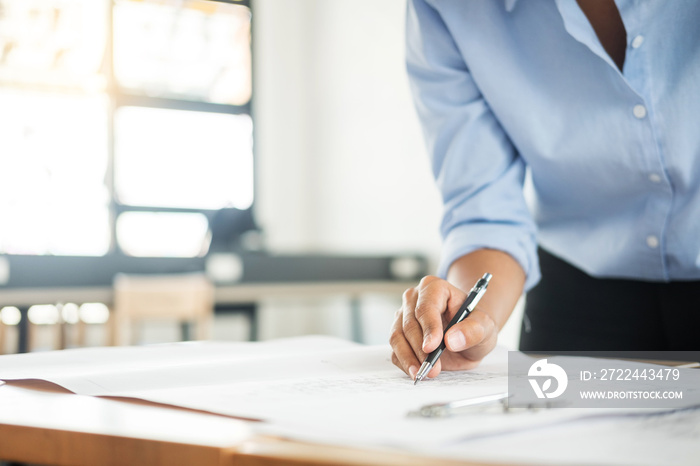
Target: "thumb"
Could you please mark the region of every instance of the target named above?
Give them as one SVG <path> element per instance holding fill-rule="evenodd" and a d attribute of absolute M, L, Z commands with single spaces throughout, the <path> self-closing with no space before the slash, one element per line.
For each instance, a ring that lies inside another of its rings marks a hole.
<path fill-rule="evenodd" d="M 461 322 L 455 325 L 448 330 L 445 336 L 445 340 L 446 346 L 449 351 L 456 352 L 463 351 L 479 344 L 485 339 L 487 333 L 488 317 L 485 313 L 476 310 Z"/>

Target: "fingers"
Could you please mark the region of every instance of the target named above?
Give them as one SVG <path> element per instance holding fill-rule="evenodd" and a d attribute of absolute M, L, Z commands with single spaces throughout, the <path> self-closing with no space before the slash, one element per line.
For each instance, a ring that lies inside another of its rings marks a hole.
<path fill-rule="evenodd" d="M 412 288 L 405 291 L 403 295 L 402 312 L 403 317 L 402 322 L 402 328 L 404 337 L 411 347 L 413 352 L 419 361 L 424 361 L 426 354 L 422 349 L 423 341 L 423 330 L 415 315 L 415 310 L 419 292 L 416 288 Z"/>
<path fill-rule="evenodd" d="M 402 309 L 396 314 L 392 330 L 390 340 L 393 351 L 392 361 L 405 372 L 414 378 L 420 364 L 427 358 L 427 353 L 437 348 L 443 337 L 442 315 L 446 308 L 446 304 L 450 295 L 448 283 L 435 277 L 429 276 L 423 279 L 417 287 L 409 289 L 403 294 Z M 441 369 L 441 364 L 438 360 L 427 376 L 432 377 L 437 376 Z"/>
<path fill-rule="evenodd" d="M 421 348 L 423 352 L 429 353 L 436 349 L 441 343 L 443 336 L 443 321 L 442 317 L 446 310 L 453 294 L 464 294 L 444 280 L 437 279 L 437 277 L 427 276 L 422 279 L 418 287 L 418 296 L 415 308 L 415 317 L 419 324 L 422 330 L 422 339 Z"/>
<path fill-rule="evenodd" d="M 411 346 L 403 335 L 400 316 L 395 322 L 391 332 L 390 343 L 393 351 L 391 356 L 392 363 L 409 375 L 414 380 L 415 376 L 424 358 L 419 359 L 414 352 Z M 435 377 L 441 372 L 441 363 L 439 359 L 428 374 L 429 379 Z"/>
<path fill-rule="evenodd" d="M 411 346 L 405 338 L 403 330 L 403 313 L 400 309 L 396 314 L 389 341 L 393 351 L 392 356 L 392 362 L 406 373 L 413 378 L 418 370 L 420 363 L 416 355 Z"/>

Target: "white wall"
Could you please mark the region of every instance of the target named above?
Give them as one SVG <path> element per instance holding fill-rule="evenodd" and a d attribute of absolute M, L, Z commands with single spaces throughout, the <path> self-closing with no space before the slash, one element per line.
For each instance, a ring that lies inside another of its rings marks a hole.
<path fill-rule="evenodd" d="M 439 249 L 438 225 L 441 206 L 430 172 L 418 121 L 410 97 L 404 64 L 404 26 L 405 2 L 392 0 L 258 0 L 254 3 L 255 85 L 255 110 L 258 170 L 257 215 L 265 229 L 269 246 L 276 251 L 328 251 L 350 253 L 382 253 L 418 251 L 435 258 Z"/>

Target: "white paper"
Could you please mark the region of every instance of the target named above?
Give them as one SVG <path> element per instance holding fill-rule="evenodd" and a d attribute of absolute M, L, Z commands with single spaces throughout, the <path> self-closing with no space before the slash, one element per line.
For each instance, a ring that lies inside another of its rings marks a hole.
<path fill-rule="evenodd" d="M 700 409 L 645 415 L 590 418 L 539 429 L 527 429 L 508 435 L 454 443 L 441 447 L 438 454 L 443 456 L 509 464 L 527 460 L 530 464 L 553 465 L 576 464 L 597 464 L 634 466 L 683 465 L 697 465 L 700 458 Z"/>
<path fill-rule="evenodd" d="M 208 385 L 245 378 L 232 369 L 248 365 L 257 366 L 256 372 L 265 372 L 266 361 L 275 359 L 281 354 L 314 354 L 341 348 L 352 348 L 361 346 L 348 341 L 324 336 L 311 336 L 299 338 L 290 338 L 261 343 L 194 342 L 128 347 L 85 348 L 4 356 L 0 357 L 0 380 L 38 379 L 50 381 L 76 393 L 96 396 L 119 395 L 132 390 L 187 387 L 204 383 Z"/>
<path fill-rule="evenodd" d="M 507 392 L 507 349 L 497 347 L 474 371 L 442 372 L 438 378 L 425 380 L 414 386 L 413 381 L 391 363 L 389 345 L 365 346 L 327 337 L 302 337 L 261 343 L 192 343 L 120 348 L 93 348 L 0 357 L 0 379 L 42 379 L 58 384 L 74 392 L 87 395 L 131 397 L 234 416 L 268 421 L 258 425 L 261 431 L 306 440 L 354 446 L 389 447 L 435 455 L 447 454 L 459 457 L 470 450 L 461 447 L 467 442 L 481 442 L 490 436 L 516 433 L 607 413 L 601 410 L 559 409 L 505 415 L 497 411 L 471 414 L 444 419 L 413 418 L 406 415 L 426 404 L 453 401 Z"/>
<path fill-rule="evenodd" d="M 507 391 L 507 350 L 498 347 L 475 371 L 444 372 L 436 379 L 427 379 L 415 386 L 410 378 L 392 364 L 388 345 L 364 346 L 328 337 L 306 337 L 259 343 L 198 343 L 119 348 L 96 348 L 0 357 L 0 379 L 41 379 L 55 383 L 77 393 L 90 395 L 130 397 L 240 417 L 259 419 L 283 425 L 308 427 L 310 432 L 320 426 L 323 434 L 350 438 L 355 431 L 360 441 L 399 445 L 419 434 L 426 444 L 462 437 L 476 428 L 456 420 L 463 427 L 452 431 L 425 428 L 432 420 L 407 418 L 407 413 L 429 403 L 446 402 Z M 510 428 L 496 417 L 490 424 L 490 430 Z M 484 424 L 478 432 L 489 431 Z"/>

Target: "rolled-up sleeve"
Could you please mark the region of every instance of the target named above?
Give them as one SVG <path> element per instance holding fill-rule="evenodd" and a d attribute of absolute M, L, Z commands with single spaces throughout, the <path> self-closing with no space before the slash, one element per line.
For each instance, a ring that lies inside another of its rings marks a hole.
<path fill-rule="evenodd" d="M 416 107 L 421 120 L 435 178 L 444 203 L 444 212 L 441 227 L 443 246 L 438 275 L 445 277 L 450 266 L 456 259 L 475 250 L 485 248 L 500 250 L 509 254 L 520 264 L 527 276 L 525 286 L 526 291 L 533 287 L 540 278 L 537 256 L 536 229 L 523 195 L 523 188 L 526 166 L 488 105 L 471 76 L 469 69 L 440 14 L 423 0 L 409 0 L 407 16 L 407 68 Z"/>

